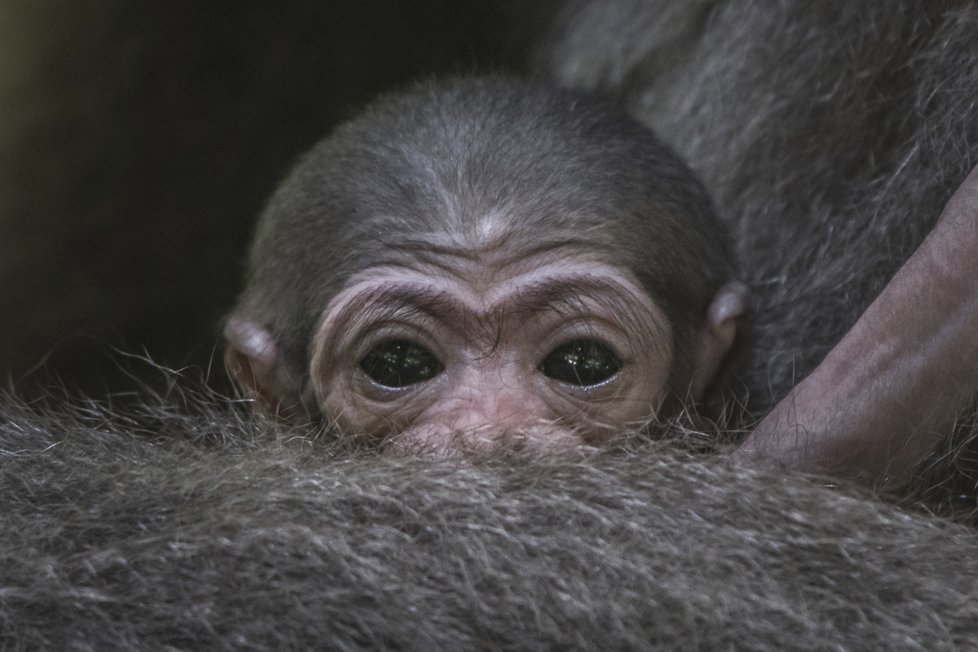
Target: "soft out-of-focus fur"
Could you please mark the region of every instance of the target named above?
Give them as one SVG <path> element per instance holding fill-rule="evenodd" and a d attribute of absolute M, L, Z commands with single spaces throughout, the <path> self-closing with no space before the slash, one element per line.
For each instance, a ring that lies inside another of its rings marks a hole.
<path fill-rule="evenodd" d="M 117 413 L 83 402 L 31 408 L 7 398 L 0 414 L 0 649 L 321 648 L 498 649 L 556 647 L 619 649 L 624 647 L 808 649 L 842 647 L 968 649 L 978 646 L 978 534 L 970 528 L 915 514 L 808 481 L 729 468 L 657 450 L 516 464 L 511 463 L 441 464 L 336 451 L 316 433 L 277 432 L 210 397 L 174 396 L 158 405 Z"/>
<path fill-rule="evenodd" d="M 635 115 L 655 129 L 698 171 L 714 198 L 719 214 L 731 224 L 738 253 L 757 303 L 755 347 L 745 374 L 751 412 L 760 416 L 791 390 L 845 333 L 934 225 L 945 203 L 978 160 L 978 1 L 930 2 L 923 0 L 854 3 L 835 0 L 627 0 L 613 3 L 587 0 L 571 2 L 538 53 L 538 69 L 565 84 L 599 90 L 619 99 Z M 965 414 L 954 435 L 925 466 L 915 489 L 941 502 L 974 503 L 978 479 L 975 411 Z"/>

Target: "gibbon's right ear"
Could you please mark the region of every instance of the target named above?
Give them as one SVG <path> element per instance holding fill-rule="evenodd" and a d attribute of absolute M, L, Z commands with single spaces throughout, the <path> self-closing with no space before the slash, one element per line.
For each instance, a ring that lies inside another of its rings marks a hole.
<path fill-rule="evenodd" d="M 296 381 L 288 372 L 274 338 L 266 328 L 247 318 L 231 317 L 227 322 L 224 333 L 226 339 L 225 366 L 228 373 L 245 394 L 254 400 L 256 404 L 266 415 L 285 421 L 291 421 L 303 413 Z"/>

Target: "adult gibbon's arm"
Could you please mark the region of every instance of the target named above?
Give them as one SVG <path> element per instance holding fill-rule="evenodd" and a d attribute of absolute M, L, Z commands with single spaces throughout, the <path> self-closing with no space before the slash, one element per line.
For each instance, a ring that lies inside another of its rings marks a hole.
<path fill-rule="evenodd" d="M 936 227 L 824 361 L 769 413 L 734 455 L 742 459 L 774 459 L 790 467 L 830 472 L 885 490 L 899 489 L 907 483 L 916 464 L 922 460 L 937 441 L 947 435 L 954 420 L 978 389 L 978 168 L 974 168 L 947 204 Z"/>

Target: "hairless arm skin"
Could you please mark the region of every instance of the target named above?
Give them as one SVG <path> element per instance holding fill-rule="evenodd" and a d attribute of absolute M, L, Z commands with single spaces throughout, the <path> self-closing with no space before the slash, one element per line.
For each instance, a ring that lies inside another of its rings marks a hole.
<path fill-rule="evenodd" d="M 939 440 L 947 435 L 954 420 L 978 390 L 978 168 L 974 169 L 949 201 L 936 227 L 824 361 L 768 414 L 734 454 L 735 459 L 757 463 L 773 463 L 801 470 L 829 473 L 885 491 L 901 489 L 910 479 L 915 466 Z"/>

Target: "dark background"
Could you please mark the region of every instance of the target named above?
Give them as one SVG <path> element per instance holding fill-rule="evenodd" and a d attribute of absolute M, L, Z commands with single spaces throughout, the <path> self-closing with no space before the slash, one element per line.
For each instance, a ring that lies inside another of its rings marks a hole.
<path fill-rule="evenodd" d="M 224 382 L 219 346 L 220 323 L 240 288 L 244 257 L 255 220 L 265 200 L 296 156 L 379 92 L 403 86 L 411 80 L 444 73 L 518 70 L 550 9 L 548 3 L 472 0 L 246 2 L 95 0 L 77 3 L 42 0 L 0 4 L 0 376 L 23 393 L 56 377 L 89 394 L 123 390 L 137 377 L 154 375 L 151 366 L 118 353 L 146 353 L 164 366 L 199 368 L 219 386 Z"/>

